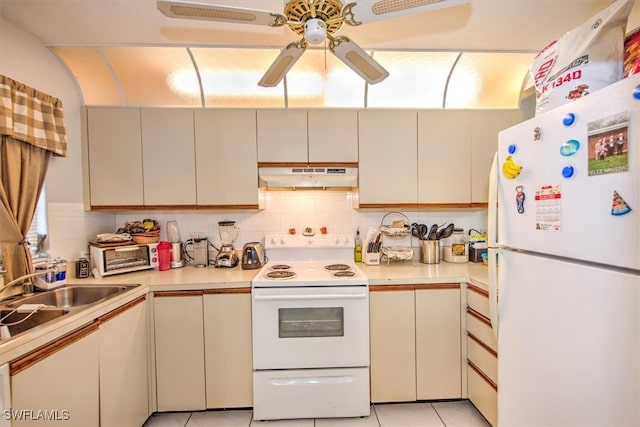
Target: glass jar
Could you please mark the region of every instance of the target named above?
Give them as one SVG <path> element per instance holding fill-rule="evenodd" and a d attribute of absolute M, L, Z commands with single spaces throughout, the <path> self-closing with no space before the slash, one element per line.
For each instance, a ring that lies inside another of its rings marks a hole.
<path fill-rule="evenodd" d="M 448 246 L 445 247 L 443 257 L 445 261 L 456 263 L 464 263 L 468 262 L 468 238 L 463 229 L 461 228 L 455 228 L 449 239 Z"/>

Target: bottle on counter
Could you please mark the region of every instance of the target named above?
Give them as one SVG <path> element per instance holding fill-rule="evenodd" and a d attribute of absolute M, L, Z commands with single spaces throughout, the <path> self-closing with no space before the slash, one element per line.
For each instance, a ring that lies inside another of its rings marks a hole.
<path fill-rule="evenodd" d="M 354 261 L 357 262 L 362 262 L 362 241 L 360 235 L 359 227 L 358 226 L 356 233 L 355 239 L 354 254 Z"/>
<path fill-rule="evenodd" d="M 90 263 L 88 257 L 87 251 L 82 251 L 76 263 L 76 278 L 88 278 L 90 274 Z"/>

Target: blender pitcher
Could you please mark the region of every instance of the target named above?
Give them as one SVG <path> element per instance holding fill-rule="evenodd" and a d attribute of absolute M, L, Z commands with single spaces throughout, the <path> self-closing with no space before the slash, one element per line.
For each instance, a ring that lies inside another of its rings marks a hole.
<path fill-rule="evenodd" d="M 215 260 L 215 267 L 235 267 L 238 262 L 238 257 L 234 248 L 233 243 L 237 236 L 238 229 L 235 224 L 236 221 L 228 220 L 218 222 L 221 243 L 221 247 Z"/>

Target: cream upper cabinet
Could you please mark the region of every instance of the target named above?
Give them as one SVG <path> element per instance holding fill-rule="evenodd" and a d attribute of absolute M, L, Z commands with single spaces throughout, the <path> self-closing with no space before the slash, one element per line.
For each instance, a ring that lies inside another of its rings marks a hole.
<path fill-rule="evenodd" d="M 143 178 L 140 109 L 134 108 L 89 108 L 87 112 L 87 122 L 88 172 L 90 188 L 90 194 L 89 201 L 91 206 L 138 206 L 143 205 Z"/>
<path fill-rule="evenodd" d="M 414 293 L 412 286 L 406 289 L 392 285 L 387 286 L 380 286 L 380 291 L 373 288 L 370 294 L 370 358 L 371 402 L 393 402 L 416 401 L 416 337 Z"/>
<path fill-rule="evenodd" d="M 444 204 L 471 203 L 471 160 L 472 156 L 471 141 L 471 112 L 467 110 L 420 110 L 418 116 L 418 202 L 422 204 Z"/>
<path fill-rule="evenodd" d="M 461 318 L 461 292 L 459 284 L 437 284 L 433 285 L 416 285 L 415 297 L 416 327 L 416 352 L 417 400 L 424 400 L 449 398 L 453 399 L 462 397 L 462 371 L 463 363 L 461 344 L 461 337 L 463 333 Z"/>
<path fill-rule="evenodd" d="M 317 162 L 358 162 L 358 110 L 342 109 L 318 109 L 308 111 L 308 158 L 310 163 Z"/>
<path fill-rule="evenodd" d="M 307 111 L 294 109 L 259 109 L 257 113 L 257 128 L 258 162 L 308 162 L 307 141 Z"/>
<path fill-rule="evenodd" d="M 203 109 L 195 111 L 196 176 L 197 182 L 197 205 L 230 205 L 242 207 L 258 206 L 258 189 L 256 126 L 256 110 L 248 109 Z"/>
<path fill-rule="evenodd" d="M 251 299 L 250 288 L 207 291 L 203 298 L 204 314 L 204 332 L 206 376 L 206 392 L 207 408 L 252 407 L 252 347 L 251 324 Z"/>
<path fill-rule="evenodd" d="M 359 200 L 361 208 L 367 205 L 392 205 L 413 204 L 417 203 L 418 185 L 418 163 L 416 158 L 417 152 L 417 112 L 402 110 L 364 110 L 358 112 L 359 118 Z"/>
<path fill-rule="evenodd" d="M 195 161 L 194 133 L 193 128 L 193 109 L 165 108 L 146 108 L 141 110 L 142 143 L 143 151 L 142 165 L 144 180 L 144 205 L 192 205 L 196 203 Z"/>
<path fill-rule="evenodd" d="M 205 381 L 203 314 L 202 296 L 200 292 L 193 292 L 186 291 L 174 293 L 170 292 L 164 293 L 158 292 L 154 293 L 154 313 L 157 411 L 181 411 L 204 410 L 206 406 Z"/>
<path fill-rule="evenodd" d="M 472 203 L 488 203 L 488 194 L 489 174 L 494 154 L 498 146 L 498 133 L 503 130 L 523 121 L 523 114 L 521 110 L 477 110 L 473 112 L 471 126 L 471 136 L 472 140 L 471 151 L 471 199 Z"/>

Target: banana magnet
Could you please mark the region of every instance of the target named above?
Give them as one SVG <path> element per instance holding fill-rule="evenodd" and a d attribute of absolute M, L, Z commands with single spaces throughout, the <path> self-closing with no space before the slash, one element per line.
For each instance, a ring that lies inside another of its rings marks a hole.
<path fill-rule="evenodd" d="M 503 174 L 508 178 L 513 179 L 517 177 L 520 173 L 523 167 L 517 164 L 516 164 L 511 156 L 507 156 L 504 161 L 502 167 Z"/>

